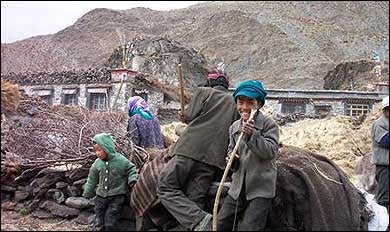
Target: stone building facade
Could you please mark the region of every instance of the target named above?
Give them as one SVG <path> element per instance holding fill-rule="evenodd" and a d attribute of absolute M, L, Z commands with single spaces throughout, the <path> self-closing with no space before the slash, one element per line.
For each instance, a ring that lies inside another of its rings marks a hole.
<path fill-rule="evenodd" d="M 50 105 L 55 105 L 62 104 L 69 105 L 73 104 L 82 106 L 93 110 L 102 111 L 115 110 L 126 111 L 128 98 L 137 95 L 141 96 L 148 102 L 151 109 L 156 116 L 161 109 L 168 109 L 178 110 L 180 107 L 179 103 L 172 100 L 160 91 L 153 90 L 145 86 L 136 84 L 134 80 L 143 74 L 127 69 L 114 69 L 112 70 L 104 69 L 102 70 L 91 70 L 75 72 L 71 72 L 34 74 L 16 74 L 2 75 L 2 79 L 8 80 L 19 85 L 20 90 L 28 95 L 38 95 Z M 388 95 L 389 83 L 380 83 L 370 92 L 349 91 L 337 90 L 299 90 L 277 89 L 268 89 L 266 107 L 270 109 L 277 114 L 282 114 L 325 115 L 340 115 L 357 116 L 368 113 L 372 110 L 375 103 L 380 102 L 383 97 Z M 232 87 L 229 91 L 235 91 Z"/>
<path fill-rule="evenodd" d="M 358 116 L 366 114 L 372 110 L 374 105 L 382 100 L 386 96 L 388 95 L 389 84 L 380 83 L 374 91 L 370 92 L 337 90 L 299 90 L 277 89 L 269 89 L 267 97 L 266 106 L 278 114 L 301 114 L 311 116 L 342 115 L 351 116 Z"/>
<path fill-rule="evenodd" d="M 39 96 L 50 105 L 56 105 L 60 104 L 69 105 L 79 105 L 88 108 L 92 110 L 103 111 L 115 110 L 126 111 L 128 97 L 137 95 L 142 96 L 149 104 L 152 111 L 157 114 L 158 107 L 164 106 L 168 108 L 178 108 L 178 103 L 171 102 L 167 99 L 164 105 L 164 96 L 163 92 L 153 91 L 146 87 L 141 87 L 133 84 L 131 80 L 142 74 L 128 69 L 115 69 L 101 72 L 102 75 L 94 75 L 90 76 L 89 80 L 85 78 L 86 74 L 82 72 L 75 74 L 79 77 L 74 81 L 67 73 L 53 73 L 48 75 L 55 76 L 60 80 L 48 80 L 41 75 L 31 78 L 31 74 L 4 76 L 2 74 L 2 79 L 6 79 L 19 85 L 20 91 L 28 95 L 34 95 Z"/>

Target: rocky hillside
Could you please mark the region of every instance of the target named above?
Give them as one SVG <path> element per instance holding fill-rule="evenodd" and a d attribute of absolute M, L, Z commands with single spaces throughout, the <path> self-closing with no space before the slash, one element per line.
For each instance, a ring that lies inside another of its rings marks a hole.
<path fill-rule="evenodd" d="M 227 70 L 235 84 L 240 80 L 251 78 L 263 80 L 268 88 L 308 88 L 319 89 L 323 88 L 325 75 L 341 62 L 363 60 L 369 60 L 371 50 L 378 51 L 382 60 L 389 60 L 389 2 L 344 2 L 208 2 L 195 5 L 188 8 L 168 11 L 155 11 L 144 8 L 135 8 L 127 10 L 94 9 L 80 18 L 72 25 L 54 34 L 34 37 L 13 43 L 1 45 L 1 73 L 25 71 L 35 72 L 45 70 L 49 71 L 75 69 L 85 69 L 91 67 L 100 67 L 107 63 L 109 58 L 120 44 L 117 30 L 130 39 L 137 36 L 168 37 L 203 54 L 210 64 L 223 60 L 227 65 Z"/>
<path fill-rule="evenodd" d="M 389 62 L 387 61 L 382 63 L 381 68 L 382 75 L 381 76 L 382 80 L 380 80 L 373 73 L 373 68 L 377 64 L 371 61 L 361 60 L 360 61 L 346 62 L 339 63 L 335 68 L 327 73 L 324 79 L 324 89 L 331 89 L 335 90 L 339 89 L 348 90 L 360 90 L 369 91 L 369 87 L 368 83 L 372 83 L 373 81 L 389 81 Z"/>
<path fill-rule="evenodd" d="M 191 88 L 205 83 L 205 77 L 208 71 L 212 71 L 215 67 L 208 66 L 204 56 L 192 48 L 188 48 L 177 42 L 168 38 L 158 37 L 150 38 L 146 37 L 141 38 L 135 37 L 127 42 L 127 48 L 124 55 L 123 47 L 116 49 L 104 65 L 112 69 L 123 67 L 123 57 L 127 58 L 125 66 L 132 70 L 148 74 L 165 84 L 172 85 L 179 85 L 179 75 L 178 64 L 182 63 L 183 74 L 185 81 L 185 86 Z"/>

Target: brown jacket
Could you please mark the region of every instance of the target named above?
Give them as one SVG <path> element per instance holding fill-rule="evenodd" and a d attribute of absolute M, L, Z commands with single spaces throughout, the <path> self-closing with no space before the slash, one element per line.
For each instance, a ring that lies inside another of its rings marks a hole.
<path fill-rule="evenodd" d="M 188 125 L 176 143 L 173 154 L 188 157 L 196 160 L 219 168 L 224 170 L 225 164 L 225 158 L 227 153 L 227 149 L 229 141 L 229 127 L 233 122 L 239 118 L 239 114 L 238 114 L 233 96 L 223 87 L 218 86 L 213 88 L 207 87 L 199 87 L 193 96 L 189 105 L 184 114 Z"/>
<path fill-rule="evenodd" d="M 240 156 L 237 169 L 232 176 L 232 184 L 228 193 L 232 198 L 236 200 L 242 190 L 245 178 L 245 190 L 247 201 L 258 197 L 269 198 L 273 198 L 275 195 L 277 172 L 275 161 L 277 157 L 279 145 L 279 129 L 276 123 L 271 118 L 264 116 L 260 111 L 255 119 L 255 130 L 249 139 L 245 136 L 241 142 L 237 151 Z M 229 145 L 229 152 L 230 154 L 233 150 L 241 132 L 241 120 L 237 120 L 229 129 L 230 142 Z"/>

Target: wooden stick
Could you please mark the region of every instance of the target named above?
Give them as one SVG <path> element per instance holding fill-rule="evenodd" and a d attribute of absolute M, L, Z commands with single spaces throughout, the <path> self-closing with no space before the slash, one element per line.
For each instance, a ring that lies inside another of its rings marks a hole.
<path fill-rule="evenodd" d="M 81 145 L 82 134 L 83 130 L 89 122 L 87 122 L 87 123 L 83 125 L 80 131 L 79 138 L 78 147 L 80 156 L 81 154 L 82 156 L 82 153 L 80 149 Z"/>
<path fill-rule="evenodd" d="M 61 163 L 61 166 L 63 163 L 72 162 L 81 161 L 89 158 L 95 156 L 95 154 L 91 153 L 90 154 L 79 158 L 69 159 L 50 160 L 34 161 L 30 161 L 23 163 L 20 164 L 23 165 L 33 165 L 40 164 L 57 163 Z"/>
<path fill-rule="evenodd" d="M 184 114 L 184 107 L 185 103 L 184 92 L 184 80 L 182 66 L 181 64 L 178 64 L 179 71 L 179 75 L 180 91 L 180 101 L 181 113 Z"/>
<path fill-rule="evenodd" d="M 121 77 L 120 85 L 119 89 L 114 100 L 112 107 L 108 109 L 115 110 L 116 110 L 117 101 L 122 89 L 124 78 L 124 76 Z M 107 94 L 106 92 L 106 99 L 108 99 Z"/>
<path fill-rule="evenodd" d="M 226 167 L 225 169 L 217 191 L 215 200 L 214 202 L 212 227 L 212 231 L 217 231 L 217 215 L 220 198 L 222 191 L 223 185 L 226 179 L 228 172 L 230 169 L 235 157 L 240 143 L 242 139 L 244 133 L 242 131 L 238 139 L 236 144 L 232 152 Z M 250 116 L 248 120 L 252 120 L 254 117 L 257 110 L 252 109 L 251 112 Z"/>

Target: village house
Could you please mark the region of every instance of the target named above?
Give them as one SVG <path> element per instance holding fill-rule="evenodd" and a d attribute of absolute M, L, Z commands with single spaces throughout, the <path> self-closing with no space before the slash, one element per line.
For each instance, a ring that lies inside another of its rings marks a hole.
<path fill-rule="evenodd" d="M 157 113 L 157 106 L 163 105 L 167 108 L 179 108 L 178 103 L 173 102 L 166 96 L 162 92 L 152 91 L 146 86 L 135 85 L 131 80 L 143 74 L 127 69 L 115 69 L 111 70 L 104 68 L 102 69 L 93 69 L 77 71 L 66 71 L 49 73 L 45 72 L 34 74 L 29 73 L 21 74 L 17 74 L 11 73 L 7 75 L 2 75 L 2 79 L 18 84 L 19 90 L 27 95 L 33 96 L 33 95 L 41 97 L 44 101 L 50 105 L 57 105 L 61 104 L 68 105 L 79 105 L 89 109 L 98 111 L 119 110 L 126 111 L 127 99 L 132 96 L 139 95 L 149 102 L 153 112 Z"/>
<path fill-rule="evenodd" d="M 374 91 L 358 91 L 336 90 L 299 90 L 277 89 L 268 89 L 267 104 L 276 112 L 280 114 L 292 114 L 296 113 L 300 114 L 316 116 L 336 115 L 357 116 L 364 115 L 370 112 L 375 104 L 381 101 L 389 93 L 389 83 L 376 83 Z"/>
<path fill-rule="evenodd" d="M 71 105 L 79 105 L 93 110 L 100 111 L 117 110 L 126 111 L 127 99 L 132 96 L 138 95 L 147 100 L 154 114 L 158 114 L 158 109 L 179 109 L 179 103 L 174 101 L 161 91 L 152 90 L 146 86 L 134 84 L 134 80 L 144 74 L 127 69 L 93 69 L 78 71 L 69 71 L 48 73 L 28 74 L 12 74 L 2 75 L 2 78 L 18 84 L 20 91 L 28 95 L 35 95 L 39 96 L 50 105 L 56 105 L 60 104 Z M 267 107 L 271 109 L 278 114 L 328 115 L 340 115 L 357 116 L 366 114 L 372 110 L 375 103 L 380 102 L 382 98 L 388 94 L 390 84 L 382 82 L 376 84 L 371 91 L 364 92 L 360 91 L 332 90 L 300 90 L 278 89 L 268 89 L 267 103 Z M 229 91 L 234 91 L 233 87 Z"/>

